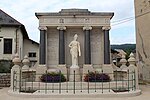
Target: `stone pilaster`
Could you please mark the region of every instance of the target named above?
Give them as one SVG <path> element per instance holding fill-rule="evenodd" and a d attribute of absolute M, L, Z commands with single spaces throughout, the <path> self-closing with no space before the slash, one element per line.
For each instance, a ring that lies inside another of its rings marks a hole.
<path fill-rule="evenodd" d="M 41 65 L 45 65 L 46 63 L 46 35 L 47 27 L 39 27 L 40 33 L 40 44 L 39 57 L 39 64 Z"/>
<path fill-rule="evenodd" d="M 138 70 L 136 65 L 135 67 L 136 61 L 136 60 L 133 53 L 131 51 L 130 57 L 129 55 L 130 59 L 129 57 L 128 61 L 130 65 L 128 67 L 129 72 L 128 79 L 131 80 L 133 80 L 134 78 L 135 82 L 135 87 L 137 91 L 139 88 L 138 82 L 139 84 L 138 79 L 139 79 L 138 76 Z M 131 81 L 130 81 L 128 85 L 130 86 L 128 87 L 133 86 L 133 82 Z M 134 74 L 134 75 L 133 76 L 133 74 Z"/>
<path fill-rule="evenodd" d="M 83 28 L 85 37 L 84 42 L 84 57 L 85 55 L 84 60 L 84 64 L 91 64 L 91 46 L 90 35 L 92 28 L 91 26 L 86 26 L 84 27 Z"/>
<path fill-rule="evenodd" d="M 65 45 L 64 32 L 66 29 L 66 27 L 62 26 L 56 28 L 59 30 L 59 64 L 65 64 Z"/>
<path fill-rule="evenodd" d="M 18 88 L 20 92 L 21 83 L 20 85 L 21 81 L 20 77 L 22 77 L 21 74 L 21 65 L 20 67 L 21 61 L 19 57 L 18 53 L 16 53 L 14 59 L 11 61 L 15 64 L 14 65 L 11 70 L 11 88 L 10 86 L 11 89 Z"/>
<path fill-rule="evenodd" d="M 102 27 L 103 32 L 104 30 L 104 64 L 110 64 L 110 46 L 109 33 L 110 27 L 108 26 L 103 26 L 105 27 Z"/>

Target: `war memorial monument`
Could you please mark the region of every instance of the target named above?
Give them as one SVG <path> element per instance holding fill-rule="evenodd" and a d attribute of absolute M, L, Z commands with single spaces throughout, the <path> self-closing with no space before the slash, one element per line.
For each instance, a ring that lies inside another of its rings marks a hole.
<path fill-rule="evenodd" d="M 25 57 L 22 63 L 25 66 L 20 66 L 19 63 L 21 62 L 16 54 L 15 58 L 13 59 L 14 65 L 11 71 L 11 86 L 9 94 L 13 95 L 22 96 L 26 96 L 27 92 L 32 97 L 38 96 L 41 97 L 45 96 L 50 97 L 59 97 L 63 96 L 72 97 L 92 97 L 121 96 L 133 96 L 138 95 L 141 93 L 138 86 L 138 82 L 137 69 L 135 65 L 135 59 L 133 54 L 131 53 L 128 61 L 130 65 L 126 67 L 126 60 L 124 56 L 122 57 L 121 62 L 122 64 L 120 68 L 118 68 L 112 64 L 110 52 L 110 47 L 109 32 L 111 28 L 110 21 L 115 14 L 111 12 L 92 12 L 87 9 L 63 9 L 58 12 L 39 12 L 35 14 L 39 21 L 40 40 L 39 55 L 39 64 L 34 70 L 28 67 L 29 62 L 28 57 Z"/>

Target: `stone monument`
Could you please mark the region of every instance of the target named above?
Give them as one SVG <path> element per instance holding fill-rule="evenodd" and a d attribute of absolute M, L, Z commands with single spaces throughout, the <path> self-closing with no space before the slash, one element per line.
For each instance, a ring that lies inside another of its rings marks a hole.
<path fill-rule="evenodd" d="M 27 79 L 22 80 L 21 66 L 19 66 L 20 60 L 17 54 L 13 60 L 14 65 L 11 71 L 11 87 L 14 93 L 16 89 L 20 93 L 22 89 L 28 89 L 36 90 L 32 95 L 40 97 L 43 96 L 57 97 L 59 98 L 64 96 L 73 97 L 77 97 L 80 99 L 84 97 L 91 97 L 95 99 L 95 96 L 101 97 L 102 95 L 107 96 L 113 96 L 111 95 L 118 96 L 122 96 L 124 93 L 114 93 L 112 90 L 128 89 L 128 92 L 125 92 L 124 95 L 136 95 L 140 94 L 140 91 L 135 91 L 138 90 L 138 80 L 137 69 L 134 64 L 135 64 L 135 59 L 131 53 L 129 61 L 130 64 L 129 69 L 130 70 L 127 74 L 129 80 L 121 80 L 117 81 L 118 77 L 114 82 L 114 70 L 111 63 L 110 54 L 110 44 L 109 35 L 110 25 L 110 21 L 113 16 L 113 13 L 91 12 L 86 9 L 63 9 L 59 12 L 45 13 L 36 13 L 36 15 L 39 20 L 40 37 L 39 64 L 36 68 L 36 74 L 33 73 L 32 82 Z M 23 62 L 24 65 L 22 69 L 28 70 L 29 68 L 27 65 L 29 62 L 26 56 Z M 34 78 L 34 74 L 35 75 L 36 81 Z M 49 75 L 50 72 L 53 75 Z M 107 94 L 103 94 L 104 91 Z M 73 36 L 75 38 L 72 40 Z M 131 73 L 132 75 L 128 75 Z"/>
<path fill-rule="evenodd" d="M 74 36 L 74 40 L 70 42 L 72 43 L 69 44 L 70 49 L 70 53 L 72 57 L 72 64 L 71 68 L 75 68 L 79 67 L 78 64 L 78 56 L 81 56 L 80 45 L 80 44 L 77 40 L 78 35 L 76 33 Z"/>
<path fill-rule="evenodd" d="M 80 44 L 77 40 L 78 36 L 76 33 L 74 36 L 73 42 L 72 40 L 69 45 L 70 49 L 70 52 L 72 60 L 72 64 L 70 68 L 70 79 L 69 80 L 71 81 L 76 80 L 74 81 L 79 81 L 80 79 L 80 70 L 78 64 L 78 56 L 81 56 Z M 74 75 L 76 74 L 76 76 L 74 79 Z"/>
<path fill-rule="evenodd" d="M 99 70 L 101 69 L 103 65 L 107 64 L 107 65 L 111 64 L 110 57 L 110 44 L 109 35 L 110 25 L 110 21 L 114 14 L 115 13 L 109 12 L 110 13 L 100 12 L 92 12 L 87 9 L 62 9 L 61 11 L 54 13 L 55 12 L 43 13 L 45 12 L 35 14 L 39 20 L 40 40 L 39 61 L 39 65 L 36 70 L 38 70 L 36 72 L 41 74 L 45 72 L 47 70 L 61 70 L 62 73 L 69 75 L 74 74 L 74 71 L 76 72 L 75 74 L 79 74 L 79 72 L 86 74 L 88 71 L 92 71 Z M 74 37 L 74 40 L 72 40 L 72 37 Z M 82 55 L 81 57 L 81 53 L 82 51 Z"/>
<path fill-rule="evenodd" d="M 39 20 L 40 40 L 39 61 L 39 66 L 41 67 L 45 67 L 45 65 L 47 69 L 60 69 L 57 67 L 63 67 L 68 68 L 72 65 L 72 61 L 70 53 L 70 48 L 68 48 L 68 46 L 72 40 L 72 37 L 76 34 L 78 34 L 78 41 L 80 44 L 80 49 L 82 53 L 82 56 L 78 57 L 78 66 L 84 67 L 88 66 L 99 68 L 100 68 L 101 65 L 105 64 L 109 64 L 111 63 L 110 58 L 110 44 L 109 35 L 110 25 L 110 21 L 114 14 L 115 13 L 109 12 L 92 12 L 87 9 L 62 9 L 62 10 L 58 12 L 38 13 L 35 14 L 36 16 Z"/>

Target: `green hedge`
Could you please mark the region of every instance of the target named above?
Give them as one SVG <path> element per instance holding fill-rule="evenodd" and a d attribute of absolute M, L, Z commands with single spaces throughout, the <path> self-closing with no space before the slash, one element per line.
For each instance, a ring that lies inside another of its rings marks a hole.
<path fill-rule="evenodd" d="M 0 60 L 0 73 L 10 73 L 11 69 L 13 65 L 12 61 L 10 60 Z"/>

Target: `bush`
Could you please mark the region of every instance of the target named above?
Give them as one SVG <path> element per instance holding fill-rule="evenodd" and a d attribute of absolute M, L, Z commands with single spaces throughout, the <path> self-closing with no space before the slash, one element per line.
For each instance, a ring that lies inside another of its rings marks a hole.
<path fill-rule="evenodd" d="M 11 69 L 13 65 L 12 61 L 10 60 L 0 60 L 0 73 L 10 73 Z"/>
<path fill-rule="evenodd" d="M 58 82 L 65 82 L 66 80 L 65 76 L 61 73 L 57 73 L 51 72 L 52 73 L 47 73 L 42 75 L 40 78 L 41 81 L 44 82 L 48 82 L 52 83 L 55 82 L 53 83 Z"/>
<path fill-rule="evenodd" d="M 84 76 L 84 81 L 86 82 L 90 81 L 88 82 L 109 82 L 110 80 L 109 74 L 108 76 L 106 73 L 98 73 L 90 72 Z"/>

